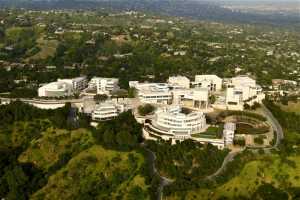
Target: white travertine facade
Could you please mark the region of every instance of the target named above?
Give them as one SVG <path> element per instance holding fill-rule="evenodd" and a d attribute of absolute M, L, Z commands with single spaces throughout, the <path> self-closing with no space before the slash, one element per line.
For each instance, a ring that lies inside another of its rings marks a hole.
<path fill-rule="evenodd" d="M 255 80 L 247 76 L 239 76 L 231 79 L 231 80 L 228 84 L 226 92 L 226 104 L 229 105 L 244 105 L 242 104 L 247 103 L 251 104 L 255 102 L 261 103 L 261 102 L 265 97 L 261 87 L 257 85 Z"/>
<path fill-rule="evenodd" d="M 235 123 L 227 122 L 229 123 L 225 123 L 223 131 L 223 136 L 225 145 L 228 145 L 233 144 L 234 136 L 236 128 L 236 124 Z"/>
<path fill-rule="evenodd" d="M 141 102 L 145 103 L 162 104 L 170 104 L 172 100 L 172 95 L 169 88 L 169 85 L 165 83 L 135 83 L 134 87 L 136 88 L 138 92 L 138 96 Z"/>
<path fill-rule="evenodd" d="M 184 105 L 188 107 L 203 109 L 207 109 L 208 107 L 209 96 L 209 92 L 207 88 L 194 88 L 190 89 L 176 89 L 171 91 L 172 95 L 172 104 L 177 105 Z M 189 106 L 185 104 L 189 102 Z"/>
<path fill-rule="evenodd" d="M 190 81 L 187 77 L 183 76 L 171 76 L 173 77 L 169 77 L 168 81 L 169 85 L 173 87 L 174 88 L 188 88 L 186 89 L 190 88 Z"/>
<path fill-rule="evenodd" d="M 206 128 L 206 120 L 205 115 L 201 112 L 195 112 L 195 111 L 188 113 L 183 113 L 181 106 L 171 106 L 169 107 L 159 108 L 156 112 L 154 118 L 149 125 L 151 129 L 161 136 L 162 138 L 185 139 L 190 138 L 191 134 L 203 132 Z"/>
<path fill-rule="evenodd" d="M 142 103 L 163 104 L 183 105 L 185 101 L 190 101 L 191 106 L 186 106 L 189 107 L 207 109 L 208 106 L 209 92 L 207 88 L 174 88 L 170 85 L 166 83 L 139 83 L 135 81 L 131 81 L 129 85 L 137 90 L 139 99 Z"/>
<path fill-rule="evenodd" d="M 107 94 L 111 92 L 112 91 L 119 89 L 118 82 L 119 84 L 119 80 L 116 78 L 109 78 L 95 77 L 91 79 L 89 83 L 89 88 L 96 88 L 97 90 L 97 94 Z"/>
<path fill-rule="evenodd" d="M 54 82 L 47 84 L 43 86 L 38 89 L 38 96 L 41 97 L 54 97 L 71 96 L 73 93 L 73 87 L 71 84 L 64 82 Z"/>
<path fill-rule="evenodd" d="M 195 78 L 195 80 L 193 84 L 196 87 L 204 88 L 208 88 L 211 91 L 218 91 L 222 89 L 222 79 L 219 77 L 215 75 L 196 75 Z"/>
<path fill-rule="evenodd" d="M 72 85 L 74 91 L 80 91 L 86 88 L 88 83 L 86 77 L 76 77 L 78 78 L 68 79 L 59 79 L 56 81 L 60 82 L 64 82 L 69 84 Z"/>
<path fill-rule="evenodd" d="M 86 77 L 76 77 L 78 78 L 68 79 L 59 79 L 55 82 L 50 83 L 43 86 L 38 89 L 38 96 L 41 97 L 54 97 L 67 96 L 71 96 L 74 92 L 83 90 L 87 86 L 87 82 Z"/>
<path fill-rule="evenodd" d="M 104 102 L 97 105 L 96 106 L 92 113 L 92 119 L 96 121 L 103 121 L 112 119 L 116 117 L 122 112 L 124 112 L 124 105 L 115 104 L 115 103 L 108 101 L 106 102 Z"/>

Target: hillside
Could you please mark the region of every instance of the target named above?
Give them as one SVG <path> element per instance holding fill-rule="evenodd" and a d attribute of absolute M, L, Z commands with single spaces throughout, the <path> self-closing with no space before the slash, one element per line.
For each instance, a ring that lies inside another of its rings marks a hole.
<path fill-rule="evenodd" d="M 122 199 L 149 199 L 147 192 L 147 186 L 143 177 L 138 173 L 144 161 L 142 155 L 135 152 L 128 152 L 124 153 L 110 150 L 105 150 L 102 146 L 95 145 L 90 148 L 80 153 L 74 157 L 61 169 L 51 176 L 50 176 L 46 185 L 31 196 L 31 199 L 92 199 L 118 199 L 122 196 Z"/>
<path fill-rule="evenodd" d="M 16 102 L 7 106 L 0 106 L 2 116 L 6 116 L 2 122 L 0 128 L 0 197 L 10 200 L 17 199 L 95 199 L 150 199 L 150 187 L 151 177 L 149 177 L 146 165 L 146 158 L 141 150 L 137 148 L 133 148 L 134 143 L 131 141 L 130 145 L 124 150 L 116 150 L 103 147 L 102 142 L 98 136 L 102 137 L 103 132 L 85 128 L 76 129 L 68 127 L 65 123 L 63 127 L 59 127 L 49 119 L 45 119 L 47 113 L 54 111 L 40 110 L 28 105 Z M 67 113 L 62 110 L 54 110 L 57 118 L 65 118 Z M 122 140 L 122 145 L 121 149 L 126 147 L 126 141 Z M 127 133 L 125 126 L 120 137 Z M 131 123 L 131 131 L 134 132 L 135 125 Z M 125 123 L 120 121 L 116 119 L 116 123 Z M 128 119 L 129 112 L 124 117 Z M 26 114 L 20 114 L 26 110 Z M 115 137 L 119 140 L 119 134 Z M 126 135 L 127 138 L 131 135 Z"/>

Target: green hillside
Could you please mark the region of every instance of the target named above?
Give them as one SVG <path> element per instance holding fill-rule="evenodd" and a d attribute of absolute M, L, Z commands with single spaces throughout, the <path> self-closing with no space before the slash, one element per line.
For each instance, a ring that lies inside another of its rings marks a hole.
<path fill-rule="evenodd" d="M 147 194 L 145 181 L 139 174 L 139 170 L 144 160 L 143 159 L 142 155 L 135 152 L 129 152 L 123 153 L 111 150 L 107 150 L 98 145 L 94 145 L 71 159 L 66 166 L 50 177 L 49 177 L 47 185 L 32 195 L 31 199 L 118 199 L 122 196 L 122 199 L 147 199 Z"/>
<path fill-rule="evenodd" d="M 30 145 L 28 149 L 21 154 L 18 161 L 25 163 L 26 162 L 34 163 L 35 166 L 45 171 L 49 171 L 47 170 L 56 163 L 65 158 L 74 156 L 83 150 L 93 145 L 94 141 L 90 131 L 84 129 L 80 129 L 72 131 L 61 129 L 55 129 L 52 127 L 46 131 L 42 133 L 42 137 L 36 140 L 32 140 Z"/>

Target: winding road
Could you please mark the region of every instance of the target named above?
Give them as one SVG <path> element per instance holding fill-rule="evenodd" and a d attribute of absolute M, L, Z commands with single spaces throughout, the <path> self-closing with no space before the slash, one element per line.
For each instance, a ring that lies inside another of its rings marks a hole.
<path fill-rule="evenodd" d="M 235 151 L 237 152 L 232 152 L 228 153 L 226 157 L 225 157 L 221 166 L 216 172 L 206 177 L 206 179 L 211 180 L 215 178 L 215 177 L 219 175 L 225 170 L 228 163 L 232 161 L 233 161 L 234 157 L 240 153 L 242 152 L 240 151 Z"/>
<path fill-rule="evenodd" d="M 157 200 L 162 200 L 163 192 L 163 188 L 168 185 L 169 185 L 174 181 L 172 180 L 160 175 L 155 165 L 156 156 L 154 152 L 147 148 L 145 142 L 141 143 L 141 147 L 145 149 L 144 150 L 148 152 L 150 158 L 151 168 L 152 173 L 160 177 L 160 182 L 159 186 L 157 190 Z"/>
<path fill-rule="evenodd" d="M 269 109 L 263 104 L 261 104 L 261 106 L 262 110 L 267 118 L 267 119 L 270 123 L 273 129 L 276 133 L 276 142 L 272 148 L 274 149 L 278 149 L 278 145 L 279 146 L 281 141 L 284 137 L 283 129 L 282 128 L 278 121 L 273 115 Z"/>

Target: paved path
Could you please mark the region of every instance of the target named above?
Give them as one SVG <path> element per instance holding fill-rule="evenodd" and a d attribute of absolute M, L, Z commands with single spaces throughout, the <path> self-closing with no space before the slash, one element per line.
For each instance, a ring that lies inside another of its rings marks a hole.
<path fill-rule="evenodd" d="M 222 173 L 226 168 L 228 163 L 232 161 L 233 161 L 234 157 L 243 151 L 236 151 L 234 152 L 227 153 L 229 154 L 225 157 L 221 166 L 216 172 L 211 175 L 210 175 L 205 178 L 211 180 Z"/>
<path fill-rule="evenodd" d="M 163 196 L 163 188 L 168 185 L 169 185 L 174 181 L 172 180 L 160 175 L 155 165 L 156 156 L 154 152 L 147 148 L 145 143 L 141 143 L 141 145 L 148 153 L 150 157 L 151 170 L 153 174 L 159 176 L 160 180 L 160 182 L 159 186 L 157 190 L 157 200 L 162 200 Z"/>
<path fill-rule="evenodd" d="M 275 149 L 277 149 L 280 144 L 281 141 L 284 137 L 283 129 L 282 128 L 278 121 L 273 115 L 270 111 L 265 105 L 261 104 L 261 107 L 264 113 L 267 118 L 267 119 L 270 123 L 274 131 L 276 131 L 276 142 L 274 146 L 272 147 Z"/>

